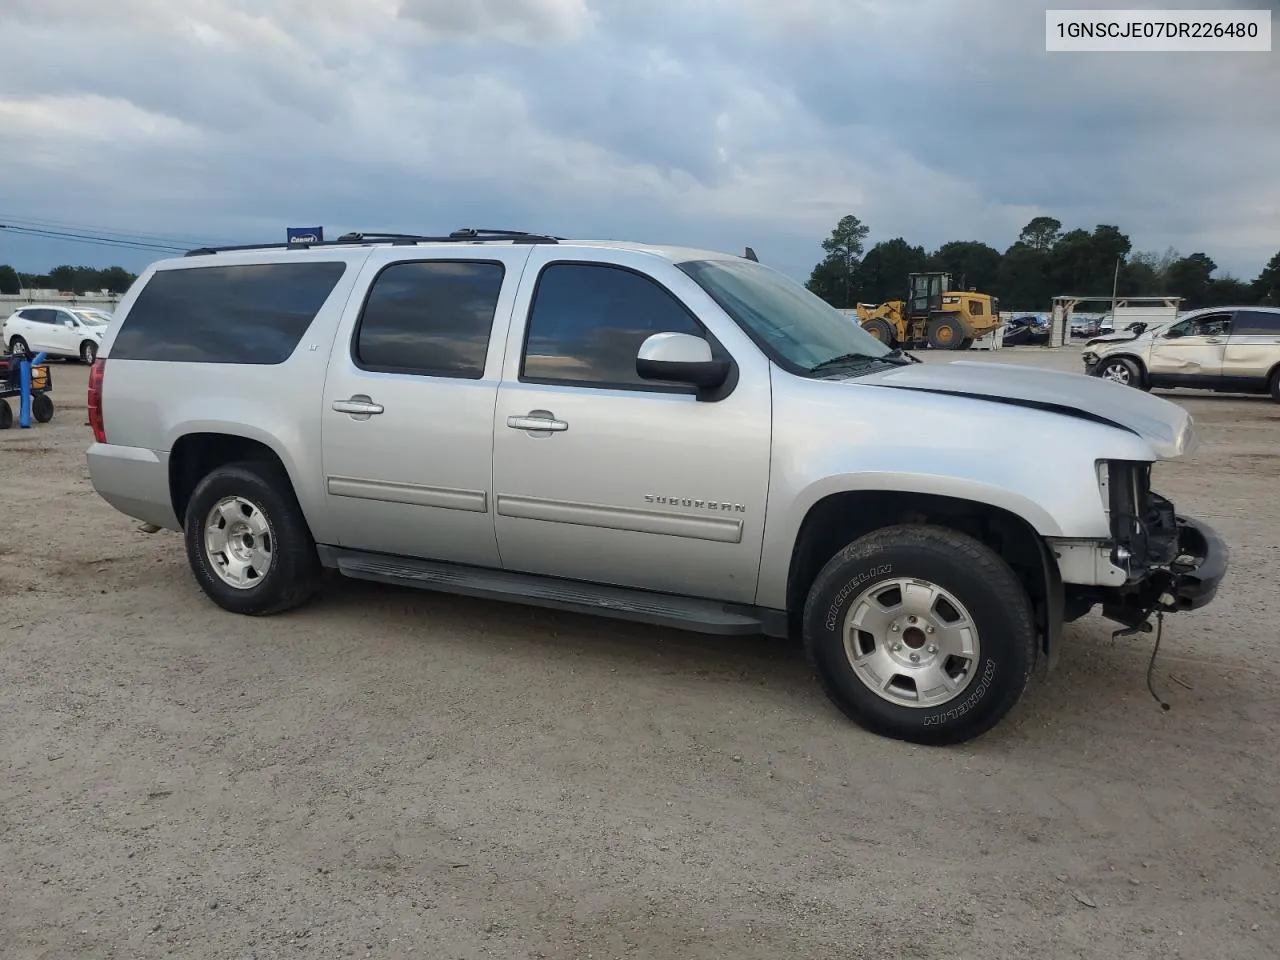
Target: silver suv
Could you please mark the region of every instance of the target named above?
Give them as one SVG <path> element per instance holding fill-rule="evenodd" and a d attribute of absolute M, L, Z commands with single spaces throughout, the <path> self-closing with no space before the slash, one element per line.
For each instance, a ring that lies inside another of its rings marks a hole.
<path fill-rule="evenodd" d="M 1280 403 L 1280 307 L 1251 306 L 1209 308 L 1192 311 L 1175 323 L 1156 329 L 1145 329 L 1130 337 L 1115 336 L 1087 344 L 1081 356 L 1087 373 L 1140 389 L 1163 388 L 1190 388 L 1237 393 L 1267 394 Z"/>
<path fill-rule="evenodd" d="M 357 234 L 310 246 L 201 250 L 148 268 L 121 302 L 90 375 L 89 412 L 95 438 L 87 456 L 96 491 L 116 508 L 155 527 L 182 531 L 193 575 L 214 604 L 241 615 L 276 614 L 308 599 L 324 566 L 353 577 L 719 633 L 802 637 L 826 693 L 858 724 L 884 735 L 933 744 L 964 741 L 992 727 L 1020 698 L 1038 657 L 1055 658 L 1063 624 L 1096 608 L 1135 633 L 1156 613 L 1201 607 L 1214 597 L 1228 560 L 1220 538 L 1151 490 L 1152 463 L 1187 453 L 1193 423 L 1178 405 L 1087 376 L 971 362 L 925 365 L 883 344 L 792 280 L 750 258 L 682 248 L 464 230 L 444 238 Z"/>

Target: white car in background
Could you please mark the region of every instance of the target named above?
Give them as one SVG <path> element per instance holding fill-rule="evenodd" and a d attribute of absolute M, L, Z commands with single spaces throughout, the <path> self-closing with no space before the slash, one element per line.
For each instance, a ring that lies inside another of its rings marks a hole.
<path fill-rule="evenodd" d="M 50 357 L 77 358 L 86 363 L 91 363 L 96 359 L 103 335 L 107 329 L 111 316 L 99 310 L 46 305 L 30 305 L 15 311 L 0 326 L 0 340 L 12 355 L 45 353 Z"/>

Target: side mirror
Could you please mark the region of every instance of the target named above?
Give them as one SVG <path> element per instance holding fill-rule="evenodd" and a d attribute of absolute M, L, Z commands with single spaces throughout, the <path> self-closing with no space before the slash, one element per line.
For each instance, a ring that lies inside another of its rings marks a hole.
<path fill-rule="evenodd" d="M 666 332 L 651 335 L 641 345 L 638 351 L 636 363 L 637 374 L 643 379 L 681 383 L 697 387 L 702 390 L 712 390 L 724 384 L 730 372 L 730 362 L 713 359 L 711 347 L 706 339 L 682 333 Z"/>
<path fill-rule="evenodd" d="M 72 328 L 76 326 L 75 321 L 69 318 L 63 318 L 62 323 L 64 327 Z"/>

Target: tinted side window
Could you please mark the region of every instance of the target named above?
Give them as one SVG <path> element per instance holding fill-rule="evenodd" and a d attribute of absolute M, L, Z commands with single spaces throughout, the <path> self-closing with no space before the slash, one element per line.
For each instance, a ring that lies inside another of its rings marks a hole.
<path fill-rule="evenodd" d="M 111 350 L 111 357 L 138 360 L 251 364 L 276 364 L 287 360 L 347 268 L 343 262 L 295 262 L 182 268 L 157 272 L 146 285 L 125 318 Z"/>
<path fill-rule="evenodd" d="M 55 319 L 57 311 L 51 309 L 39 308 L 24 310 L 22 314 L 23 319 L 33 322 L 39 323 L 52 324 Z"/>
<path fill-rule="evenodd" d="M 353 352 L 357 364 L 366 369 L 447 377 L 478 379 L 483 376 L 487 351 L 504 274 L 503 264 L 492 262 L 418 261 L 392 264 L 380 272 L 371 287 L 356 334 Z"/>
<path fill-rule="evenodd" d="M 1271 336 L 1280 336 L 1280 312 L 1254 311 L 1242 311 L 1237 314 L 1235 323 L 1232 332 L 1237 335 Z"/>
<path fill-rule="evenodd" d="M 636 356 L 642 342 L 656 332 L 679 332 L 705 337 L 705 332 L 674 296 L 652 279 L 612 265 L 551 264 L 541 273 L 530 312 L 521 379 L 594 385 L 655 388 L 655 383 L 641 379 L 636 372 Z"/>

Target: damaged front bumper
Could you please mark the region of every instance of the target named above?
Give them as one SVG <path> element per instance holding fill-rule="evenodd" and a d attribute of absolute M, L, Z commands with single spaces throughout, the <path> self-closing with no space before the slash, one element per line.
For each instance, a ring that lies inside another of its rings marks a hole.
<path fill-rule="evenodd" d="M 1225 543 L 1212 527 L 1198 520 L 1180 516 L 1174 518 L 1176 553 L 1167 566 L 1148 569 L 1142 577 L 1124 586 L 1107 590 L 1102 600 L 1102 612 L 1105 617 L 1129 627 L 1136 627 L 1158 612 L 1173 612 L 1197 609 L 1209 604 L 1215 597 L 1228 569 L 1229 552 Z"/>

